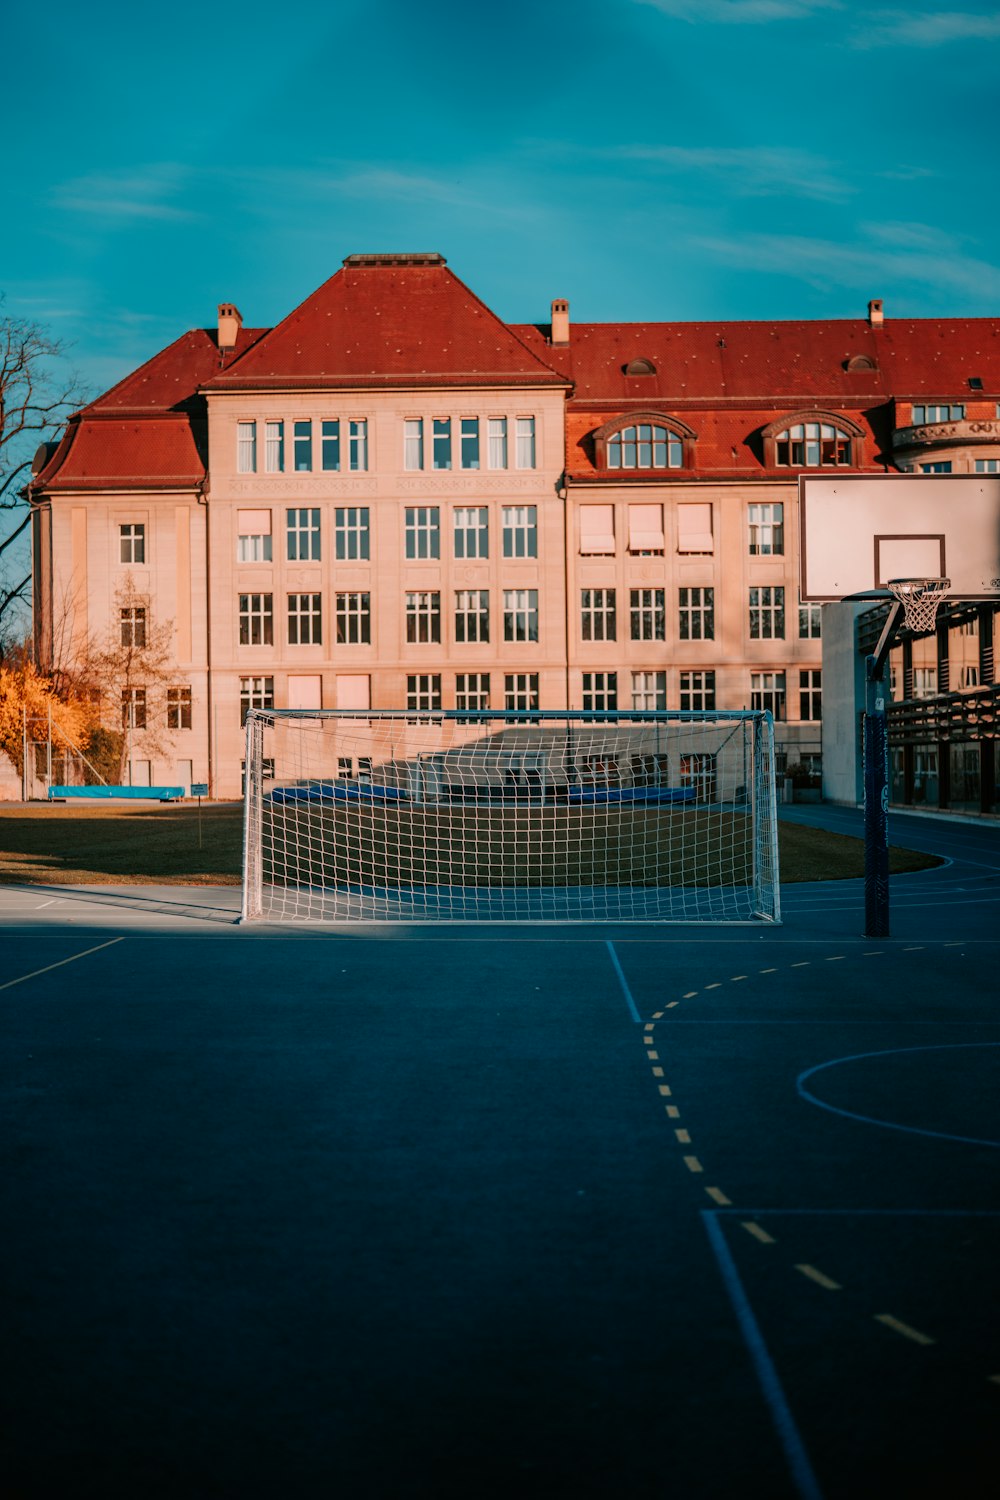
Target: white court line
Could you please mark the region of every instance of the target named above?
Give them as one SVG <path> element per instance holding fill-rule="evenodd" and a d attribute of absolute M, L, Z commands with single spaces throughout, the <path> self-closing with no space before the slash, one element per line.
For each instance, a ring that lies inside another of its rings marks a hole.
<path fill-rule="evenodd" d="M 4 990 L 73 962 L 81 958 L 123 941 L 125 937 L 118 937 L 65 959 L 0 985 L 0 991 Z"/>

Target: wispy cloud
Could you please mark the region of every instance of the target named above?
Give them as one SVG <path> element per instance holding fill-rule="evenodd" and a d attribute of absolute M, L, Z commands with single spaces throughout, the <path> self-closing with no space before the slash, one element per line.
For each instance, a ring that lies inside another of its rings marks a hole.
<path fill-rule="evenodd" d="M 868 23 L 850 37 L 851 44 L 858 48 L 872 48 L 882 46 L 911 46 L 931 48 L 954 42 L 987 41 L 1000 38 L 1000 13 L 928 12 L 893 10 L 873 10 L 866 18 Z"/>
<path fill-rule="evenodd" d="M 636 3 L 649 6 L 672 18 L 694 23 L 731 24 L 764 24 L 777 21 L 805 19 L 817 12 L 842 9 L 842 0 L 633 0 Z"/>
<path fill-rule="evenodd" d="M 710 175 L 725 180 L 730 191 L 742 196 L 789 195 L 825 200 L 841 200 L 856 190 L 853 183 L 836 175 L 833 164 L 809 152 L 793 147 L 697 147 L 633 145 L 601 149 L 593 154 L 604 159 L 644 163 L 667 172 Z"/>
<path fill-rule="evenodd" d="M 177 194 L 187 170 L 168 164 L 163 164 L 132 173 L 93 174 L 75 178 L 55 186 L 49 194 L 49 204 L 67 212 L 118 221 L 138 220 L 181 221 L 197 218 L 197 214 L 170 201 Z"/>

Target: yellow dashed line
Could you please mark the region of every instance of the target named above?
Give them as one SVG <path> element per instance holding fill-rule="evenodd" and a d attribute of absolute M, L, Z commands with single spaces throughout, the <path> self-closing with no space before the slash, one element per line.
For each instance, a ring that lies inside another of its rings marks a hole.
<path fill-rule="evenodd" d="M 684 1128 L 675 1129 L 675 1136 L 678 1142 L 682 1144 L 690 1144 L 691 1140 L 690 1133 Z"/>
<path fill-rule="evenodd" d="M 920 1332 L 889 1314 L 875 1315 L 875 1320 L 906 1338 L 922 1346 L 933 1345 L 937 1340 Z"/>
<path fill-rule="evenodd" d="M 742 1226 L 745 1230 L 761 1243 L 767 1244 L 771 1244 L 775 1243 L 774 1238 L 758 1224 L 753 1221 L 743 1221 Z"/>
<path fill-rule="evenodd" d="M 659 1054 L 655 1051 L 647 1051 L 647 1059 L 651 1061 L 659 1061 Z"/>
<path fill-rule="evenodd" d="M 651 1035 L 646 1035 L 643 1039 L 644 1043 L 648 1048 L 656 1045 L 655 1037 Z"/>
<path fill-rule="evenodd" d="M 810 961 L 801 961 L 791 965 L 792 968 L 805 967 L 810 965 Z"/>
<path fill-rule="evenodd" d="M 721 987 L 721 982 L 717 982 L 705 986 L 706 991 Z"/>
<path fill-rule="evenodd" d="M 731 1201 L 723 1191 L 716 1186 L 710 1186 L 705 1188 L 706 1193 L 718 1206 L 731 1206 Z"/>
<path fill-rule="evenodd" d="M 695 998 L 699 992 L 696 991 L 685 993 L 685 995 L 681 998 L 686 999 Z"/>
<path fill-rule="evenodd" d="M 861 956 L 883 956 L 883 950 L 870 950 L 866 952 Z"/>
<path fill-rule="evenodd" d="M 732 977 L 730 982 L 738 982 L 744 980 L 749 976 L 741 974 Z"/>
<path fill-rule="evenodd" d="M 654 1020 L 658 1020 L 662 1018 L 663 1012 L 654 1013 Z"/>
<path fill-rule="evenodd" d="M 925 951 L 923 945 L 917 945 L 915 946 L 907 947 L 902 951 L 906 952 Z"/>
<path fill-rule="evenodd" d="M 828 1290 L 838 1290 L 842 1289 L 841 1285 L 830 1278 L 813 1266 L 805 1263 L 796 1264 L 795 1269 L 818 1285 Z"/>
<path fill-rule="evenodd" d="M 644 1029 L 646 1032 L 650 1032 L 654 1031 L 655 1027 L 654 1023 L 650 1022 L 645 1025 Z"/>
<path fill-rule="evenodd" d="M 664 1069 L 660 1066 L 654 1066 L 652 1069 L 652 1076 L 662 1078 L 664 1075 Z"/>
<path fill-rule="evenodd" d="M 826 961 L 829 962 L 843 961 L 847 955 L 836 955 L 827 957 Z"/>
<path fill-rule="evenodd" d="M 670 1085 L 662 1084 L 658 1086 L 658 1090 L 661 1096 L 669 1096 L 673 1093 Z"/>
<path fill-rule="evenodd" d="M 680 1003 L 677 1001 L 668 1002 L 667 1008 L 674 1008 Z"/>
<path fill-rule="evenodd" d="M 702 1173 L 704 1169 L 698 1158 L 692 1155 L 686 1155 L 682 1158 L 689 1171 L 693 1173 Z"/>
<path fill-rule="evenodd" d="M 672 1105 L 665 1106 L 668 1117 L 673 1118 L 679 1118 L 680 1114 L 679 1108 Z"/>
<path fill-rule="evenodd" d="M 778 972 L 777 968 L 773 967 L 769 968 L 762 969 L 758 972 L 762 975 L 767 974 L 772 974 Z"/>

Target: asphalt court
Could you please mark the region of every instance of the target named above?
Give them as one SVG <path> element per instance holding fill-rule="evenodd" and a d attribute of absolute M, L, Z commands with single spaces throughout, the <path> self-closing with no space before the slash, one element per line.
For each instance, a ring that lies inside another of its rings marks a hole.
<path fill-rule="evenodd" d="M 457 1495 L 486 1493 L 691 1496 L 994 1495 L 1000 1421 L 1000 1340 L 994 1283 L 1000 1245 L 997 968 L 1000 856 L 992 830 L 920 826 L 947 866 L 893 882 L 893 938 L 874 942 L 860 937 L 860 885 L 786 888 L 781 928 L 240 928 L 235 890 L 6 888 L 0 892 L 5 1059 L 4 1272 L 9 1474 L 14 1495 Z"/>

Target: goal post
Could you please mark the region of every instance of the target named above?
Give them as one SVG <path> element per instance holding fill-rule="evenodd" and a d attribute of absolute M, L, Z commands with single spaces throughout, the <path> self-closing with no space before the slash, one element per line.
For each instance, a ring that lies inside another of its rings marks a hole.
<path fill-rule="evenodd" d="M 745 922 L 780 921 L 773 723 L 768 712 L 536 712 L 254 709 L 247 715 L 244 811 L 243 919 L 298 922 L 413 921 Z"/>

